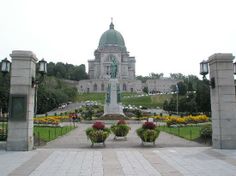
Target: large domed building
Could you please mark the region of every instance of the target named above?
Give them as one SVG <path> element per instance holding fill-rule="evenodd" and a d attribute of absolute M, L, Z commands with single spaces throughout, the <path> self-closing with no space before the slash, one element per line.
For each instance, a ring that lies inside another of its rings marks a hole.
<path fill-rule="evenodd" d="M 109 29 L 102 34 L 99 41 L 98 47 L 94 53 L 94 59 L 88 61 L 89 71 L 88 69 L 89 79 L 87 80 L 82 80 L 78 82 L 69 81 L 77 87 L 79 92 L 106 92 L 111 74 L 111 64 L 113 59 L 115 59 L 117 64 L 118 64 L 118 68 L 117 77 L 119 81 L 120 90 L 124 92 L 142 92 L 143 87 L 147 87 L 150 93 L 155 92 L 171 92 L 171 86 L 176 85 L 179 80 L 167 79 L 164 78 L 160 79 L 150 79 L 143 83 L 139 80 L 136 80 L 135 71 L 135 65 L 136 61 L 134 57 L 129 56 L 129 52 L 127 50 L 125 45 L 125 41 L 121 33 L 115 30 L 113 22 L 110 23 Z"/>
<path fill-rule="evenodd" d="M 118 78 L 120 85 L 120 90 L 129 92 L 140 91 L 142 90 L 142 82 L 135 79 L 135 61 L 136 63 L 135 57 L 128 56 L 130 55 L 126 48 L 124 39 L 120 32 L 114 29 L 114 24 L 111 22 L 109 29 L 102 34 L 100 38 L 98 47 L 94 53 L 94 59 L 88 61 L 88 65 L 89 69 L 88 72 L 89 76 L 89 80 L 85 80 L 79 81 L 79 86 L 78 84 L 79 91 L 84 92 L 105 92 L 108 84 L 108 81 L 111 75 L 111 64 L 113 59 L 115 59 L 118 66 L 117 78 Z"/>

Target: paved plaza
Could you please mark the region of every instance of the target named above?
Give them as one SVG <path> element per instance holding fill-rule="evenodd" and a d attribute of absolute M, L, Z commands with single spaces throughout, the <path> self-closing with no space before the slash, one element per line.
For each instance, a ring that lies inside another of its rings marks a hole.
<path fill-rule="evenodd" d="M 74 176 L 78 175 L 83 176 L 149 176 L 179 176 L 183 175 L 190 176 L 236 176 L 236 150 L 216 150 L 204 145 L 182 139 L 165 133 L 161 133 L 156 146 L 151 146 L 141 147 L 139 139 L 135 136 L 135 129 L 140 125 L 136 124 L 131 124 L 132 130 L 129 135 L 127 141 L 119 140 L 114 142 L 112 134 L 106 143 L 106 148 L 99 146 L 90 149 L 90 143 L 85 136 L 84 131 L 90 125 L 86 124 L 79 124 L 78 128 L 70 133 L 35 150 L 28 152 L 12 152 L 0 151 L 0 166 L 1 176 L 52 176 Z"/>

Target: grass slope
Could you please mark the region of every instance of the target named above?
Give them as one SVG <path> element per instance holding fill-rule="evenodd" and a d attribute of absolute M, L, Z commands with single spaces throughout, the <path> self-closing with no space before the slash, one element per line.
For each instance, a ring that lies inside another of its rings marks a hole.
<path fill-rule="evenodd" d="M 139 94 L 135 93 L 122 93 L 122 104 L 127 105 L 144 106 L 149 108 L 162 107 L 165 100 L 169 100 L 170 99 L 172 95 L 160 95 L 144 96 L 140 97 L 136 96 Z M 105 93 L 82 93 L 84 94 L 79 94 L 77 98 L 77 101 L 81 102 L 82 101 L 96 101 L 103 104 L 105 101 Z"/>

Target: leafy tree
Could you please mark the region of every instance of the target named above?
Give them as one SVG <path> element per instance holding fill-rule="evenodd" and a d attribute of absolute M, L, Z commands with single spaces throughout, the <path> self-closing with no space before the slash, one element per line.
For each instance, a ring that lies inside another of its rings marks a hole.
<path fill-rule="evenodd" d="M 185 78 L 185 76 L 181 73 L 170 73 L 170 77 L 171 79 L 180 80 L 184 80 Z"/>
<path fill-rule="evenodd" d="M 80 81 L 78 80 L 88 79 L 88 74 L 86 73 L 86 69 L 84 64 L 78 65 L 80 66 L 75 66 L 71 64 L 65 63 L 67 64 L 65 64 L 61 62 L 56 63 L 50 62 L 47 66 L 48 71 L 47 75 L 50 76 L 54 76 L 58 78 L 64 79 L 75 80 Z"/>
<path fill-rule="evenodd" d="M 8 112 L 8 104 L 9 100 L 10 84 L 10 79 L 9 74 L 3 75 L 0 71 L 0 110 L 2 110 L 2 112 Z"/>
<path fill-rule="evenodd" d="M 147 76 L 143 76 L 139 75 L 140 76 L 136 76 L 136 79 L 142 81 L 140 82 L 144 83 L 149 79 L 151 78 Z"/>
<path fill-rule="evenodd" d="M 179 82 L 177 83 L 178 87 L 179 91 L 178 89 L 179 93 L 178 91 L 179 95 L 185 95 L 187 92 L 187 87 L 185 83 L 183 82 Z"/>
<path fill-rule="evenodd" d="M 164 74 L 162 73 L 150 73 L 150 79 L 158 79 L 163 78 Z"/>
<path fill-rule="evenodd" d="M 209 82 L 208 80 L 204 80 L 202 81 L 198 81 L 196 95 L 196 101 L 198 109 L 198 111 L 203 112 L 209 112 L 211 111 L 210 100 L 210 91 Z"/>
<path fill-rule="evenodd" d="M 55 66 L 55 76 L 59 78 L 66 78 L 67 71 L 65 66 L 62 62 L 58 62 Z"/>
<path fill-rule="evenodd" d="M 52 62 L 51 62 L 47 64 L 47 75 L 50 76 L 54 76 L 55 74 L 55 64 Z"/>
<path fill-rule="evenodd" d="M 210 94 L 209 81 L 207 80 L 202 80 L 204 81 L 199 80 L 196 76 L 192 75 L 190 75 L 184 79 L 183 78 L 183 82 L 179 82 L 178 84 L 179 90 L 179 111 L 182 112 L 190 113 L 190 114 L 198 112 L 203 112 L 207 113 L 211 111 L 210 98 Z M 163 105 L 163 109 L 169 111 L 176 111 L 176 95 L 173 95 L 170 101 L 165 101 Z M 172 91 L 176 91 L 176 86 L 172 86 Z"/>
<path fill-rule="evenodd" d="M 143 90 L 143 92 L 148 94 L 148 87 L 144 87 Z"/>
<path fill-rule="evenodd" d="M 75 87 L 71 87 L 66 84 L 62 81 L 54 77 L 46 77 L 46 79 L 40 84 L 37 93 L 38 91 L 37 102 L 37 113 L 44 113 L 49 111 L 57 107 L 61 104 L 63 103 L 67 103 L 69 101 L 74 101 L 77 95 L 77 90 Z"/>

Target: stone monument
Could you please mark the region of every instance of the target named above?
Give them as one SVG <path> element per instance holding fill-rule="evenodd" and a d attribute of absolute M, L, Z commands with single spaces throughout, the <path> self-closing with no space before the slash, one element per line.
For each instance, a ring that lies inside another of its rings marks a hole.
<path fill-rule="evenodd" d="M 124 116 L 123 109 L 123 108 L 120 102 L 121 102 L 121 96 L 120 91 L 119 82 L 117 78 L 117 73 L 118 67 L 115 59 L 113 57 L 111 67 L 111 77 L 109 80 L 106 96 L 106 98 L 104 108 L 104 116 L 107 115 L 112 115 L 117 114 L 115 115 L 120 115 Z"/>
<path fill-rule="evenodd" d="M 35 88 L 32 87 L 32 79 L 35 78 L 36 66 L 37 59 L 34 53 L 30 51 L 26 51 L 14 50 L 10 55 L 12 58 L 11 81 L 10 86 L 10 101 L 9 112 L 8 131 L 7 146 L 7 150 L 14 151 L 27 151 L 33 149 L 33 123 Z"/>
<path fill-rule="evenodd" d="M 232 54 L 224 53 L 218 53 L 209 57 L 208 64 L 209 62 L 210 71 L 211 93 L 211 103 L 212 117 L 212 121 L 213 135 L 212 133 L 213 148 L 222 149 L 236 149 L 236 110 L 235 89 L 233 71 L 233 61 L 234 57 Z"/>

